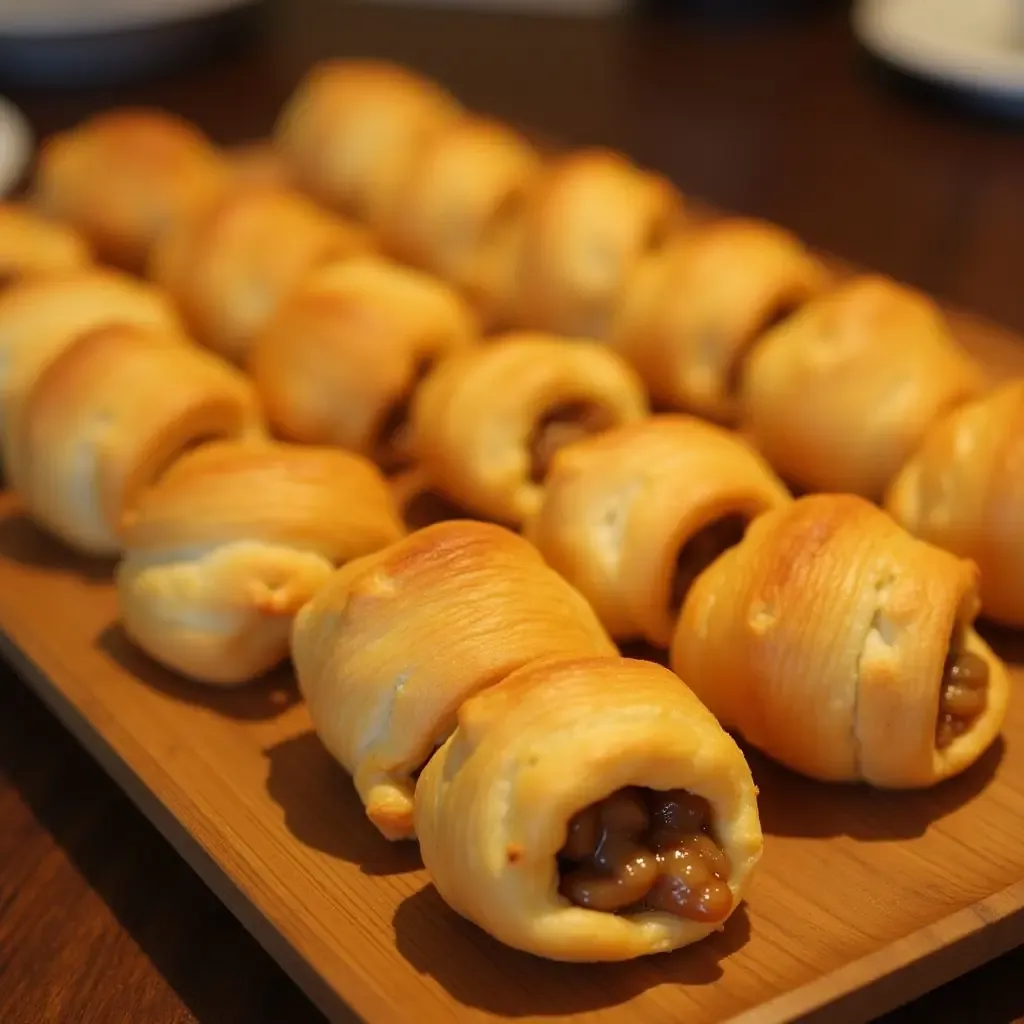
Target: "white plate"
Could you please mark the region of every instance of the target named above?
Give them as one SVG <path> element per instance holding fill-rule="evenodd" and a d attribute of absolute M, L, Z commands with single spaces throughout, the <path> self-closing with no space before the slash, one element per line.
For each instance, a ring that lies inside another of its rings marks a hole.
<path fill-rule="evenodd" d="M 95 35 L 112 31 L 136 30 L 185 21 L 249 5 L 254 0 L 0 0 L 0 36 L 50 37 L 59 36 Z"/>
<path fill-rule="evenodd" d="M 0 96 L 0 197 L 6 195 L 19 180 L 29 160 L 32 147 L 32 136 L 27 123 L 19 110 Z"/>
<path fill-rule="evenodd" d="M 859 0 L 853 11 L 853 27 L 863 45 L 877 56 L 907 73 L 981 97 L 1016 102 L 1024 101 L 1024 2 L 1020 0 Z"/>

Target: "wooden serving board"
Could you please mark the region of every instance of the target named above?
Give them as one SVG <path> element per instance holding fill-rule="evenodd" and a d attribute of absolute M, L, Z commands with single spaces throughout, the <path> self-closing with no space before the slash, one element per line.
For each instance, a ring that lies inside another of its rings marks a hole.
<path fill-rule="evenodd" d="M 815 784 L 751 755 L 767 843 L 749 899 L 722 932 L 696 947 L 627 964 L 570 966 L 541 961 L 503 947 L 449 911 L 428 882 L 414 844 L 388 845 L 367 823 L 349 780 L 320 747 L 287 670 L 247 690 L 220 693 L 182 682 L 133 651 L 117 627 L 111 566 L 73 557 L 30 524 L 11 495 L 0 496 L 0 639 L 8 659 L 312 999 L 335 1021 L 359 1016 L 372 1022 L 572 1018 L 576 1020 L 645 1022 L 778 1021 L 827 1017 L 830 1024 L 875 1016 L 1024 941 L 1024 697 L 1013 701 L 1002 740 L 970 772 L 929 792 L 900 794 Z M 955 317 L 959 337 L 998 374 L 1024 373 L 1024 344 L 980 321 Z M 989 638 L 1008 661 L 1024 665 L 1024 636 L 989 630 Z M 1015 679 L 1024 686 L 1024 668 L 1014 668 Z"/>

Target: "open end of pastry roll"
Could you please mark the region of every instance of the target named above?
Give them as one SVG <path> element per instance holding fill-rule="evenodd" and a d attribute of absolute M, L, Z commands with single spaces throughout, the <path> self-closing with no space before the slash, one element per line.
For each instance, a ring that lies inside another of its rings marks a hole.
<path fill-rule="evenodd" d="M 567 445 L 604 432 L 619 424 L 615 411 L 602 404 L 592 401 L 578 400 L 561 402 L 543 411 L 537 418 L 528 440 L 531 483 L 540 484 L 547 478 L 555 455 Z"/>
<path fill-rule="evenodd" d="M 616 658 L 551 658 L 523 668 L 466 702 L 459 712 L 457 729 L 423 771 L 416 790 L 416 824 L 424 862 L 441 896 L 456 910 L 505 943 L 541 956 L 574 961 L 621 960 L 685 946 L 718 929 L 741 902 L 762 846 L 754 783 L 740 749 L 682 682 L 666 669 L 648 662 Z"/>
<path fill-rule="evenodd" d="M 710 521 L 685 540 L 676 560 L 669 601 L 669 610 L 672 617 L 677 617 L 696 578 L 723 553 L 740 543 L 753 516 L 736 511 L 726 513 Z"/>
<path fill-rule="evenodd" d="M 412 532 L 442 522 L 473 518 L 467 511 L 457 506 L 438 493 L 421 467 L 413 466 L 388 477 L 396 505 L 408 530 Z"/>
<path fill-rule="evenodd" d="M 421 354 L 414 358 L 411 370 L 400 395 L 384 408 L 383 416 L 377 432 L 371 455 L 374 461 L 387 473 L 395 473 L 409 468 L 414 460 L 412 448 L 410 418 L 412 402 L 417 389 L 433 369 L 438 359 L 438 354 Z"/>

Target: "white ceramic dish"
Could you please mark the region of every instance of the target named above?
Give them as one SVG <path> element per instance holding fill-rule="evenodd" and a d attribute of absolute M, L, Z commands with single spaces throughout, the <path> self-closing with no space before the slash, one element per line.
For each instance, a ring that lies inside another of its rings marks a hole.
<path fill-rule="evenodd" d="M 0 197 L 6 195 L 19 181 L 29 161 L 32 148 L 32 134 L 26 121 L 18 109 L 0 96 Z"/>

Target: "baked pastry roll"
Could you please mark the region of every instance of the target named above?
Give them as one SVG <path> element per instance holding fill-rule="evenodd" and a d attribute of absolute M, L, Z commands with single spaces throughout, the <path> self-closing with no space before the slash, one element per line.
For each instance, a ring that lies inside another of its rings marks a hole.
<path fill-rule="evenodd" d="M 254 440 L 209 443 L 178 459 L 125 517 L 122 537 L 125 556 L 116 575 L 122 622 L 127 635 L 151 657 L 185 676 L 204 683 L 225 686 L 246 683 L 286 658 L 293 615 L 328 581 L 335 566 L 388 545 L 404 534 L 384 479 L 370 463 L 348 452 Z"/>
<path fill-rule="evenodd" d="M 35 201 L 50 215 L 71 224 L 86 237 L 101 259 L 137 272 L 145 267 L 151 247 L 163 231 L 189 216 L 225 185 L 225 168 L 219 153 L 197 127 L 174 115 L 159 110 L 126 108 L 94 116 L 72 129 L 44 140 L 39 156 L 35 184 Z"/>
<path fill-rule="evenodd" d="M 398 469 L 408 458 L 406 411 L 412 391 L 434 363 L 447 353 L 468 346 L 477 336 L 475 320 L 465 302 L 450 287 L 419 272 L 377 258 L 365 257 L 326 266 L 310 274 L 259 337 L 248 364 L 267 411 L 269 421 L 277 435 L 301 443 L 335 444 L 372 456 L 386 469 Z"/>
<path fill-rule="evenodd" d="M 413 72 L 387 62 L 368 60 L 337 60 L 320 63 L 307 74 L 285 106 L 275 129 L 275 141 L 297 182 L 320 201 L 379 230 L 385 226 L 403 177 L 431 136 L 461 114 L 459 102 L 437 84 Z"/>
<path fill-rule="evenodd" d="M 1024 475 L 1024 380 L 1013 380 L 933 423 L 923 442 L 896 477 L 886 496 L 885 506 L 899 523 L 922 539 L 975 562 L 979 566 L 982 610 L 985 616 L 1008 626 L 1024 626 L 1024 533 Z"/>
<path fill-rule="evenodd" d="M 142 493 L 179 455 L 204 441 L 262 433 L 262 420 L 254 389 L 245 377 L 204 350 L 151 328 L 115 323 L 80 335 L 38 375 L 19 410 L 24 422 L 4 443 L 19 442 L 23 447 L 15 461 L 21 468 L 21 495 L 32 517 L 74 548 L 93 556 L 119 553 L 121 519 Z"/>
<path fill-rule="evenodd" d="M 340 569 L 295 619 L 291 658 L 315 728 L 327 750 L 351 773 L 370 820 L 390 840 L 413 836 L 413 795 L 415 775 L 454 726 L 456 711 L 468 696 L 492 685 L 524 664 L 560 651 L 571 657 L 615 653 L 615 648 L 584 599 L 548 566 L 528 542 L 497 526 L 471 521 L 439 523 Z"/>
<path fill-rule="evenodd" d="M 542 166 L 539 155 L 523 136 L 498 122 L 469 116 L 454 121 L 425 144 L 409 169 L 391 207 L 387 233 L 389 247 L 401 260 L 417 265 L 455 284 L 492 323 L 508 319 L 515 284 L 517 247 L 527 195 Z"/>
<path fill-rule="evenodd" d="M 686 593 L 696 576 L 727 548 L 739 542 L 749 522 L 759 514 L 788 502 L 791 497 L 765 461 L 736 435 L 688 416 L 661 415 L 577 442 L 555 455 L 537 513 L 526 521 L 524 534 L 538 547 L 550 565 L 582 591 L 616 641 L 643 639 L 655 646 L 667 649 Z"/>
<path fill-rule="evenodd" d="M 785 479 L 806 491 L 850 492 L 880 500 L 886 487 L 917 446 L 931 422 L 946 411 L 976 395 L 985 383 L 976 363 L 957 345 L 938 307 L 926 297 L 880 276 L 859 276 L 810 303 L 762 338 L 747 360 L 741 391 L 744 426 L 752 440 Z"/>
<path fill-rule="evenodd" d="M 242 364 L 259 331 L 267 324 L 280 304 L 314 267 L 367 250 L 368 242 L 364 231 L 324 212 L 296 191 L 268 185 L 247 185 L 225 193 L 205 209 L 166 234 L 154 251 L 151 276 L 175 298 L 196 338 L 226 358 Z"/>
<path fill-rule="evenodd" d="M 1009 689 L 1008 671 L 971 627 L 978 609 L 977 566 L 912 537 L 880 509 L 853 495 L 819 495 L 804 498 L 760 516 L 750 526 L 743 541 L 716 560 L 695 582 L 687 597 L 672 645 L 671 664 L 722 723 L 774 759 L 803 774 L 825 781 L 862 781 L 884 788 L 928 787 L 967 768 L 993 744 L 1005 719 Z"/>
<path fill-rule="evenodd" d="M 425 768 L 417 784 L 415 821 L 424 863 L 440 895 L 453 909 L 508 945 L 551 959 L 570 961 L 623 960 L 692 944 L 718 929 L 743 899 L 762 849 L 755 785 L 740 749 L 681 680 L 652 662 L 560 654 L 527 666 L 466 701 L 459 710 L 456 730 Z"/>
<path fill-rule="evenodd" d="M 556 450 L 571 442 L 643 418 L 648 412 L 645 390 L 635 372 L 623 359 L 599 344 L 527 332 L 514 332 L 446 359 L 420 384 L 413 399 L 410 417 L 410 449 L 439 493 L 456 505 L 485 518 L 516 525 L 540 508 L 542 488 Z"/>
<path fill-rule="evenodd" d="M 91 251 L 78 233 L 68 226 L 48 220 L 28 206 L 0 202 L 0 290 L 22 279 L 74 271 L 88 266 L 91 262 Z"/>
<path fill-rule="evenodd" d="M 626 282 L 643 257 L 661 246 L 681 220 L 682 198 L 667 180 L 639 169 L 615 152 L 593 149 L 574 152 L 548 167 L 526 210 L 518 272 L 516 322 L 521 326 L 575 336 L 603 339 L 610 334 L 613 314 L 621 300 Z"/>
<path fill-rule="evenodd" d="M 3 440 L 6 479 L 16 490 L 24 489 L 19 458 L 25 446 L 19 434 L 26 421 L 23 409 L 34 383 L 52 360 L 80 336 L 106 324 L 129 324 L 178 335 L 183 329 L 171 304 L 160 290 L 114 271 L 95 268 L 53 277 L 25 281 L 0 293 L 0 436 Z"/>
<path fill-rule="evenodd" d="M 613 334 L 616 346 L 639 371 L 656 405 L 663 408 L 685 410 L 728 425 L 738 419 L 737 398 L 743 360 L 756 342 L 769 329 L 823 289 L 829 279 L 824 267 L 792 234 L 765 222 L 736 218 L 694 227 L 680 234 L 661 251 L 646 260 L 629 285 Z"/>

